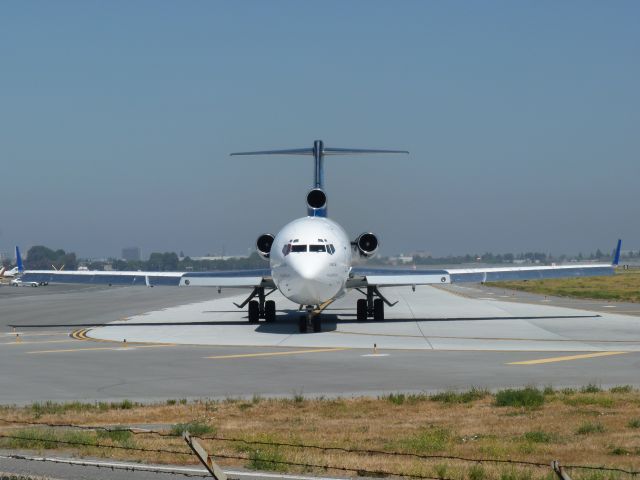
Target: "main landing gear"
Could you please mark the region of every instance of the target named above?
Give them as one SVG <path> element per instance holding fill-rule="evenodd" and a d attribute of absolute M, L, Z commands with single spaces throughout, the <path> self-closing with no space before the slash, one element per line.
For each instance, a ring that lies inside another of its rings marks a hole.
<path fill-rule="evenodd" d="M 389 302 L 379 291 L 377 287 L 367 287 L 366 292 L 360 289 L 357 290 L 366 296 L 366 298 L 357 299 L 357 314 L 356 316 L 358 321 L 365 321 L 369 318 L 372 318 L 376 321 L 384 321 L 384 303 L 391 307 L 397 303 L 397 301 L 393 303 Z"/>
<path fill-rule="evenodd" d="M 307 333 L 310 327 L 314 333 L 321 332 L 321 320 L 319 312 L 316 312 L 313 306 L 306 306 L 306 314 L 299 317 L 299 333 Z"/>
<path fill-rule="evenodd" d="M 274 289 L 265 294 L 265 290 L 264 287 L 256 287 L 245 301 L 241 304 L 234 303 L 235 306 L 239 308 L 244 308 L 248 303 L 248 317 L 249 323 L 258 323 L 261 318 L 265 320 L 265 322 L 270 323 L 275 322 L 276 316 L 276 308 L 274 300 L 266 300 L 266 297 L 275 291 Z M 253 299 L 258 296 L 258 301 Z"/>

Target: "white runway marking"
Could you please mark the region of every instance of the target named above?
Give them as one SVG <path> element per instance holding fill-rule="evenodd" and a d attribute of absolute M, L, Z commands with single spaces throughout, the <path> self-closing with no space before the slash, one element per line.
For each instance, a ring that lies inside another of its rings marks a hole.
<path fill-rule="evenodd" d="M 365 354 L 360 356 L 364 357 L 387 357 L 390 355 L 388 354 Z"/>

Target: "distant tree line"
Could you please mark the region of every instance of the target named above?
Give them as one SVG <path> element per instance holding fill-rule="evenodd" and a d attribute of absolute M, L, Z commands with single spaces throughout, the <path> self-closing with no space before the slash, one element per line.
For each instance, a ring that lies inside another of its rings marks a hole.
<path fill-rule="evenodd" d="M 175 252 L 153 252 L 147 261 L 128 261 L 119 259 L 115 260 L 95 262 L 90 262 L 87 266 L 89 269 L 104 270 L 106 264 L 109 264 L 113 270 L 128 271 L 135 271 L 139 270 L 148 271 L 197 271 L 230 270 L 264 268 L 268 267 L 268 262 L 263 259 L 256 252 L 247 257 L 235 257 L 227 259 L 213 260 L 194 260 L 189 257 L 180 258 Z"/>
<path fill-rule="evenodd" d="M 66 253 L 63 249 L 53 250 L 43 246 L 33 246 L 28 250 L 26 258 L 24 262 L 26 269 L 39 270 L 44 270 L 59 269 L 63 268 L 67 270 L 76 270 L 78 266 L 77 259 L 75 253 Z"/>

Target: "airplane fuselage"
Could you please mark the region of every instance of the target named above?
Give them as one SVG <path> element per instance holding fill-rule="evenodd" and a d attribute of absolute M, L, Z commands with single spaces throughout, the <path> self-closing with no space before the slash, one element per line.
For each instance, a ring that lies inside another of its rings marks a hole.
<path fill-rule="evenodd" d="M 343 295 L 346 291 L 346 283 L 350 272 L 352 255 L 351 244 L 344 229 L 335 222 L 325 217 L 303 217 L 286 224 L 275 237 L 271 251 L 270 260 L 273 280 L 280 292 L 290 300 L 301 305 L 319 305 L 329 300 Z"/>

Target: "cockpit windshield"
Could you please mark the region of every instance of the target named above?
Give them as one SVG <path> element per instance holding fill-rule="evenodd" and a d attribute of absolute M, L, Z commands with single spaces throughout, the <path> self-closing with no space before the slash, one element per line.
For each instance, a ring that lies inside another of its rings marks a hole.
<path fill-rule="evenodd" d="M 291 253 L 304 253 L 308 252 L 321 253 L 327 253 L 331 255 L 335 254 L 336 250 L 333 244 L 328 243 L 326 244 L 312 244 L 310 245 L 294 243 L 298 240 L 293 240 L 283 246 L 282 252 L 285 257 Z"/>

